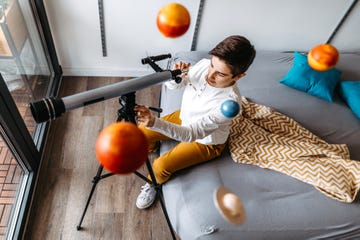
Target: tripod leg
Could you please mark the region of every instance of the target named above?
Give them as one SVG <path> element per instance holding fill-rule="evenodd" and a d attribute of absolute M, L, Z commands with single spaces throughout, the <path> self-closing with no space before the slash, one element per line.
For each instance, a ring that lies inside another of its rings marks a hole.
<path fill-rule="evenodd" d="M 81 230 L 82 228 L 81 226 L 87 210 L 91 200 L 93 194 L 95 190 L 97 184 L 100 180 L 101 178 L 101 174 L 103 170 L 103 167 L 100 165 L 99 167 L 96 175 L 93 179 L 93 184 L 87 200 L 85 207 L 83 212 L 79 223 L 77 227 L 77 230 Z"/>
<path fill-rule="evenodd" d="M 152 182 L 152 183 L 155 188 L 158 197 L 166 220 L 171 233 L 172 237 L 173 240 L 177 240 L 176 239 L 175 233 L 173 229 L 167 212 L 164 201 L 162 192 L 161 187 L 157 182 L 149 159 L 146 160 L 146 165 L 148 169 Z"/>
<path fill-rule="evenodd" d="M 168 214 L 166 209 L 165 204 L 163 197 L 163 195 L 161 189 L 160 189 L 158 190 L 157 191 L 157 195 L 158 195 L 161 206 L 166 220 L 171 233 L 172 237 L 173 240 L 176 240 L 175 232 L 174 231 L 171 224 Z"/>

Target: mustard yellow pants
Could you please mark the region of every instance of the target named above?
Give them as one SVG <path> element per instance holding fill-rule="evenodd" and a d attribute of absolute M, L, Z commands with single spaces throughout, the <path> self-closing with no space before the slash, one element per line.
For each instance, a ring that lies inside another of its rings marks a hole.
<path fill-rule="evenodd" d="M 159 158 L 155 159 L 152 165 L 155 176 L 158 183 L 161 184 L 167 181 L 171 176 L 175 172 L 182 169 L 201 163 L 208 161 L 215 158 L 219 156 L 223 150 L 226 144 L 210 145 L 206 145 L 195 142 L 180 142 L 177 146 L 160 156 Z M 159 141 L 164 140 L 169 140 L 170 138 L 162 134 L 155 131 L 150 130 L 140 125 L 139 127 L 145 135 L 148 141 L 149 145 L 149 152 L 154 151 Z M 163 120 L 171 122 L 180 125 L 181 121 L 179 117 L 180 113 L 179 110 L 175 112 L 166 116 L 162 117 Z"/>

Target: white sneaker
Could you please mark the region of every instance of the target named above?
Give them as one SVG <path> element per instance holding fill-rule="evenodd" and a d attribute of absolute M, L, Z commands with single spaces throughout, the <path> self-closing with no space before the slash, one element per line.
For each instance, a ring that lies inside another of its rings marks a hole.
<path fill-rule="evenodd" d="M 155 201 L 157 192 L 156 191 L 154 187 L 153 187 L 148 183 L 147 183 L 141 187 L 141 191 L 137 198 L 136 203 L 137 208 L 142 209 L 144 209 L 150 207 L 154 202 Z"/>

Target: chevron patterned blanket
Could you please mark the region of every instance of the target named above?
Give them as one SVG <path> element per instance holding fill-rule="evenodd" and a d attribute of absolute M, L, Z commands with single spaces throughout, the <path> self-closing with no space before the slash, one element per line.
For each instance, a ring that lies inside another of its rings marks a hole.
<path fill-rule="evenodd" d="M 239 114 L 233 121 L 229 139 L 229 147 L 232 159 L 238 163 L 249 164 L 253 164 L 263 168 L 275 170 L 293 177 L 306 183 L 311 184 L 321 192 L 330 197 L 343 202 L 351 202 L 355 199 L 360 187 L 360 161 L 351 160 L 347 146 L 343 144 L 330 144 L 319 138 L 292 119 L 284 115 L 269 107 L 253 103 L 243 97 L 242 102 L 242 114 Z"/>

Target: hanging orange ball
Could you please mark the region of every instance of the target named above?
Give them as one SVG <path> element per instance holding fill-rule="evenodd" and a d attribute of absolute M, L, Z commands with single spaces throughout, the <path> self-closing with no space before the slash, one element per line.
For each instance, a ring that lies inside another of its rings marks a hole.
<path fill-rule="evenodd" d="M 308 62 L 310 66 L 311 67 L 315 70 L 320 71 L 326 71 L 332 69 L 337 63 L 339 58 L 339 54 L 337 49 L 333 46 L 329 44 L 321 44 L 316 46 L 312 49 L 310 51 L 308 54 Z"/>
<path fill-rule="evenodd" d="M 146 137 L 142 132 L 135 124 L 128 122 L 117 122 L 108 126 L 101 131 L 97 139 L 95 149 L 97 158 L 101 165 L 107 170 L 113 173 L 122 174 L 127 174 L 135 171 L 144 164 L 148 156 L 148 143 Z"/>
<path fill-rule="evenodd" d="M 159 30 L 165 37 L 174 38 L 178 37 L 184 34 L 188 29 L 190 25 L 190 15 L 187 9 L 183 5 L 176 3 L 169 3 L 161 8 L 157 15 L 156 22 Z"/>

